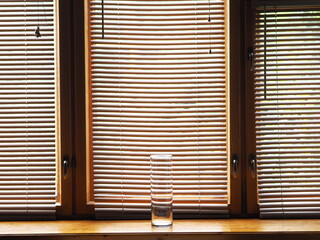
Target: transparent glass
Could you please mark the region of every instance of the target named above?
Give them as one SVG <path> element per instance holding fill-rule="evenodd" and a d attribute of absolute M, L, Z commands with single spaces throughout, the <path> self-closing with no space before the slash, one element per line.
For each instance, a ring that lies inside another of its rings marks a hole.
<path fill-rule="evenodd" d="M 173 193 L 172 184 L 172 161 L 171 163 L 172 155 L 150 155 L 150 162 L 151 172 L 150 176 L 151 184 L 151 204 L 152 224 L 153 226 L 162 227 L 171 226 L 173 217 L 172 210 Z"/>

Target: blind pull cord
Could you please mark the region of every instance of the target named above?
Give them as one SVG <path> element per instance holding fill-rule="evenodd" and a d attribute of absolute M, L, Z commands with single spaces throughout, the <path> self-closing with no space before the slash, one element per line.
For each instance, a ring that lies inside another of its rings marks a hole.
<path fill-rule="evenodd" d="M 38 0 L 38 13 L 37 11 L 38 18 L 38 22 L 37 27 L 35 31 L 35 34 L 36 38 L 40 38 L 41 37 L 40 22 L 40 5 Z M 42 2 L 42 6 L 44 17 L 45 23 L 47 24 L 46 12 L 43 0 Z"/>
<path fill-rule="evenodd" d="M 40 14 L 39 5 L 39 1 L 38 4 L 38 25 L 36 31 L 35 29 L 35 34 L 37 38 L 40 38 L 41 36 L 40 27 L 39 12 Z M 45 25 L 47 25 L 47 21 L 46 12 L 43 0 L 42 3 L 43 14 L 44 14 Z"/>
<path fill-rule="evenodd" d="M 277 125 L 278 146 L 278 160 L 280 175 L 280 180 L 281 198 L 281 202 L 282 216 L 285 217 L 284 205 L 283 204 L 283 195 L 282 172 L 280 152 L 280 135 L 279 131 L 280 127 L 279 110 L 279 88 L 278 69 L 278 25 L 278 21 L 277 16 L 278 18 L 277 11 L 277 0 L 275 0 L 274 5 L 275 3 L 275 16 L 274 14 L 275 22 L 275 34 L 276 58 L 276 81 L 277 101 L 277 117 L 278 115 L 277 123 L 278 127 Z"/>
<path fill-rule="evenodd" d="M 35 31 L 35 34 L 36 38 L 40 38 L 41 36 L 40 29 L 40 25 L 39 27 L 40 23 L 40 19 L 39 21 L 40 16 L 40 12 L 39 1 L 37 3 L 37 16 L 38 22 L 37 27 Z"/>
<path fill-rule="evenodd" d="M 266 14 L 266 5 L 264 5 L 264 100 L 268 99 L 267 98 L 267 30 L 266 19 L 267 21 Z"/>
<path fill-rule="evenodd" d="M 199 101 L 198 82 L 198 38 L 197 30 L 198 32 L 197 23 L 197 3 L 195 2 L 194 8 L 195 16 L 195 26 L 194 24 L 195 32 L 195 37 L 196 63 L 195 67 L 196 73 L 195 71 L 196 83 L 196 98 L 197 118 L 197 160 L 197 164 L 198 172 L 197 170 L 198 178 L 198 214 L 201 215 L 201 198 L 200 193 L 201 195 L 200 188 L 200 169 L 199 154 L 200 156 L 199 147 L 199 110 L 198 105 Z"/>
<path fill-rule="evenodd" d="M 209 14 L 208 18 L 209 26 L 209 54 L 210 54 L 212 53 L 211 46 L 212 48 L 211 43 L 211 5 L 210 0 L 208 0 L 208 5 L 209 9 L 208 12 L 209 10 L 208 16 Z"/>
<path fill-rule="evenodd" d="M 27 69 L 28 71 L 27 60 L 27 12 L 27 7 L 26 0 L 24 0 L 24 20 L 25 30 L 24 28 L 25 34 L 25 40 L 24 45 L 25 49 L 25 112 L 25 121 L 26 127 L 25 140 L 25 144 L 26 164 L 26 211 L 26 215 L 30 214 L 29 213 L 29 201 L 28 197 L 29 191 L 29 163 L 28 144 L 28 96 L 28 76 Z"/>
<path fill-rule="evenodd" d="M 120 108 L 119 106 L 120 118 L 120 148 L 121 168 L 121 202 L 122 214 L 123 216 L 125 212 L 124 203 L 123 182 L 124 177 L 123 176 L 123 155 L 122 130 L 122 86 L 120 78 L 121 71 L 120 60 L 120 30 L 119 21 L 120 19 L 119 14 L 120 9 L 119 8 L 119 0 L 117 3 L 117 23 L 118 51 L 118 72 L 117 76 L 118 80 L 118 86 L 119 102 Z M 103 28 L 104 30 L 104 25 Z"/>
<path fill-rule="evenodd" d="M 104 30 L 104 0 L 102 0 L 101 3 L 101 8 L 102 22 L 102 37 L 104 40 L 105 35 Z"/>

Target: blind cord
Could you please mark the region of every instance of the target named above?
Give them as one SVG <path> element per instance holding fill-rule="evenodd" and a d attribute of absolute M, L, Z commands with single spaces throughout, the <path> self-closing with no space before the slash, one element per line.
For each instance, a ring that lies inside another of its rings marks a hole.
<path fill-rule="evenodd" d="M 24 43 L 25 51 L 25 121 L 26 135 L 25 140 L 26 168 L 26 215 L 29 215 L 29 196 L 28 198 L 29 190 L 29 166 L 28 139 L 29 135 L 28 131 L 28 72 L 27 74 L 28 68 L 27 63 L 28 59 L 27 54 L 27 7 L 26 0 L 24 0 L 24 11 L 25 39 Z"/>
<path fill-rule="evenodd" d="M 277 0 L 275 0 L 275 14 L 274 18 L 275 24 L 275 35 L 276 59 L 276 72 L 277 100 L 277 118 L 278 116 L 277 123 L 278 127 L 277 125 L 278 147 L 278 158 L 279 170 L 280 180 L 281 200 L 281 204 L 282 214 L 284 218 L 285 216 L 283 201 L 283 195 L 282 176 L 281 158 L 280 155 L 281 155 L 280 151 L 280 134 L 279 129 L 280 131 L 280 125 L 279 120 L 280 122 L 279 115 L 279 90 L 278 71 L 278 27 L 277 16 L 278 18 L 277 11 Z"/>
<path fill-rule="evenodd" d="M 212 32 L 211 25 L 211 5 L 210 0 L 208 0 L 208 6 L 209 8 L 208 13 L 209 17 L 208 15 L 209 29 L 209 54 L 213 53 L 212 52 L 211 47 L 212 49 L 211 40 L 211 36 Z"/>
<path fill-rule="evenodd" d="M 36 38 L 40 38 L 42 35 L 41 36 L 40 23 L 40 5 L 38 0 L 38 14 L 37 12 L 38 18 L 38 22 L 37 27 L 35 31 L 35 34 Z M 47 21 L 46 10 L 44 5 L 44 1 L 42 1 L 42 5 L 43 13 L 44 17 L 45 25 L 47 25 Z"/>
<path fill-rule="evenodd" d="M 119 19 L 120 21 L 119 12 L 120 11 L 119 4 L 119 0 L 117 3 L 117 24 L 118 50 L 118 72 L 117 76 L 118 80 L 118 88 L 119 100 L 120 124 L 120 148 L 121 168 L 121 207 L 122 215 L 123 215 L 125 211 L 124 206 L 124 202 L 123 183 L 123 152 L 122 133 L 122 87 L 120 75 L 121 74 L 120 59 L 120 26 Z"/>
<path fill-rule="evenodd" d="M 196 80 L 196 98 L 197 118 L 197 154 L 198 180 L 198 203 L 199 207 L 198 210 L 198 214 L 201 215 L 201 200 L 200 181 L 200 167 L 199 154 L 200 156 L 199 147 L 199 109 L 198 105 L 199 101 L 198 85 L 198 38 L 197 13 L 197 4 L 195 0 L 195 38 L 196 58 L 196 64 L 195 68 L 196 70 L 195 74 Z"/>
<path fill-rule="evenodd" d="M 266 56 L 267 52 L 267 33 L 266 16 L 266 5 L 264 5 L 264 100 L 268 99 L 267 98 L 267 54 Z"/>
<path fill-rule="evenodd" d="M 37 3 L 37 12 L 38 22 L 37 27 L 35 31 L 35 34 L 36 38 L 40 38 L 41 36 L 40 29 L 40 25 L 39 27 L 40 23 L 40 11 L 39 0 Z"/>
<path fill-rule="evenodd" d="M 105 29 L 104 24 L 104 0 L 101 0 L 101 10 L 102 20 L 101 18 L 102 24 L 102 37 L 104 40 L 105 35 L 104 37 L 104 27 Z"/>

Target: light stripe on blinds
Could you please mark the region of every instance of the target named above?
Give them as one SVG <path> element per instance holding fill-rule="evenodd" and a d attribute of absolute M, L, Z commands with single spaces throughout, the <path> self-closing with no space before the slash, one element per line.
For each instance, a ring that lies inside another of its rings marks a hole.
<path fill-rule="evenodd" d="M 94 178 L 94 199 L 97 218 L 137 216 L 150 213 L 150 165 L 149 155 L 154 154 L 173 154 L 173 207 L 175 215 L 192 214 L 196 216 L 226 216 L 228 212 L 226 125 L 226 99 L 225 42 L 226 38 L 225 21 L 225 4 L 223 0 L 198 1 L 178 1 L 168 0 L 146 1 L 133 0 L 105 1 L 103 15 L 100 0 L 90 0 L 90 54 L 92 105 L 92 147 Z"/>
<path fill-rule="evenodd" d="M 255 101 L 256 123 L 256 137 L 258 180 L 258 189 L 260 212 L 260 216 L 264 218 L 313 217 L 320 217 L 320 162 L 319 158 L 320 148 L 320 70 L 320 33 L 319 29 L 320 23 L 320 8 L 280 8 L 272 7 L 256 10 L 255 21 Z"/>
<path fill-rule="evenodd" d="M 54 9 L 54 0 L 1 0 L 0 5 L 0 219 L 52 219 L 55 215 L 56 191 L 56 175 L 55 166 L 56 162 L 55 97 Z M 39 25 L 41 37 L 37 38 L 34 33 Z"/>

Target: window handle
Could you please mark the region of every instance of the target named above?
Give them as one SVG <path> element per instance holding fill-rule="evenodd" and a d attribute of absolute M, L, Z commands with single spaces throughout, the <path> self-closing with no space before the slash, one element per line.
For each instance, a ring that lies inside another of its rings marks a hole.
<path fill-rule="evenodd" d="M 251 172 L 253 179 L 256 175 L 256 158 L 255 154 L 250 154 L 249 157 L 249 164 L 251 171 Z"/>
<path fill-rule="evenodd" d="M 254 66 L 253 62 L 254 56 L 253 48 L 249 47 L 251 48 L 248 48 L 248 59 L 250 62 L 250 71 L 253 71 L 254 70 Z"/>
<path fill-rule="evenodd" d="M 67 169 L 68 169 L 70 164 L 69 163 L 69 158 L 66 154 L 66 156 L 64 156 L 63 161 L 63 176 L 66 177 L 67 175 Z"/>
<path fill-rule="evenodd" d="M 232 162 L 233 176 L 236 176 L 238 171 L 239 163 L 238 158 L 236 154 L 233 154 L 232 158 Z"/>

